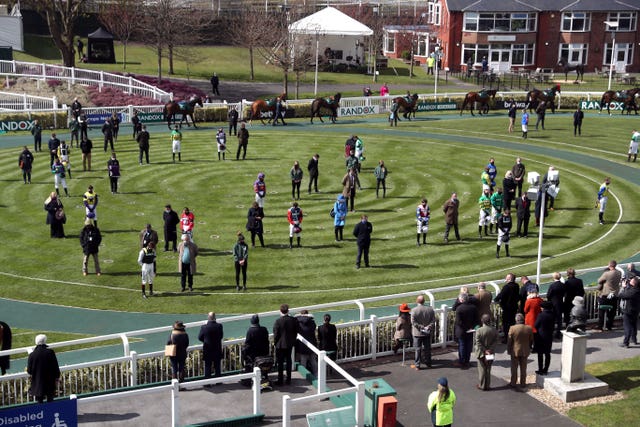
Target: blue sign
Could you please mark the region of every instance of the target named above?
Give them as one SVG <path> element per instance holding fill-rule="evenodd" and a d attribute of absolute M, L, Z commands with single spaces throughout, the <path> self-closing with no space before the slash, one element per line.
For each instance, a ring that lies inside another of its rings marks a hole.
<path fill-rule="evenodd" d="M 0 411 L 0 427 L 10 426 L 13 427 L 32 427 L 36 426 L 49 427 L 77 427 L 77 399 L 69 399 L 40 404 L 27 405 Z"/>
<path fill-rule="evenodd" d="M 111 118 L 111 113 L 100 113 L 98 114 L 87 114 L 86 116 L 88 125 L 101 125 Z M 122 123 L 123 120 L 122 113 L 116 113 L 118 118 Z"/>

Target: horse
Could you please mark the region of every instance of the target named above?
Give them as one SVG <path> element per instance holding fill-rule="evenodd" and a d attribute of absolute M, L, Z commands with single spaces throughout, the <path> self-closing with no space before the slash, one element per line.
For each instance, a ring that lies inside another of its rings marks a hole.
<path fill-rule="evenodd" d="M 578 82 L 578 78 L 582 82 L 585 70 L 585 64 L 570 65 L 567 58 L 561 58 L 558 63 L 557 66 L 561 68 L 562 72 L 564 72 L 565 76 L 565 83 L 568 79 L 568 73 L 572 71 L 576 71 L 576 78 L 574 83 Z"/>
<path fill-rule="evenodd" d="M 624 105 L 624 107 L 621 112 L 622 115 L 626 110 L 629 115 L 632 108 L 637 116 L 638 114 L 638 110 L 636 102 L 636 98 L 640 92 L 640 88 L 636 88 L 630 90 L 617 92 L 612 90 L 607 91 L 603 93 L 600 103 L 600 113 L 604 105 L 606 104 L 608 114 L 611 115 L 610 108 L 610 102 L 615 101 L 622 102 Z"/>
<path fill-rule="evenodd" d="M 337 118 L 337 110 L 339 107 L 339 102 L 341 98 L 341 93 L 336 93 L 333 97 L 327 98 L 317 98 L 312 102 L 311 107 L 311 124 L 315 116 L 319 118 L 321 122 L 324 122 L 322 118 L 320 113 L 322 108 L 325 108 L 331 110 L 331 115 L 329 116 L 332 122 L 335 123 Z"/>
<path fill-rule="evenodd" d="M 256 100 L 251 104 L 251 114 L 249 122 L 251 124 L 253 119 L 258 118 L 260 119 L 263 125 L 266 125 L 262 117 L 263 112 L 272 112 L 272 117 L 268 119 L 268 123 L 270 123 L 276 110 L 277 98 L 272 98 L 264 100 L 260 99 Z M 286 102 L 287 93 L 283 92 L 279 97 L 281 101 Z"/>
<path fill-rule="evenodd" d="M 550 105 L 552 113 L 555 113 L 555 97 L 556 93 L 561 93 L 559 84 L 552 87 L 546 91 L 541 91 L 537 89 L 534 89 L 528 92 L 526 96 L 526 104 L 525 109 L 529 108 L 531 112 L 537 106 L 540 101 L 551 104 Z"/>
<path fill-rule="evenodd" d="M 489 107 L 488 104 L 490 98 L 495 100 L 495 96 L 498 90 L 482 90 L 480 93 L 476 92 L 468 92 L 465 97 L 460 111 L 460 116 L 468 104 L 472 116 L 474 116 L 473 110 L 475 102 L 480 103 L 479 114 L 488 114 Z"/>
<path fill-rule="evenodd" d="M 418 94 L 414 94 L 409 97 L 409 95 L 401 97 L 397 97 L 392 100 L 397 103 L 398 107 L 403 109 L 404 113 L 403 112 L 403 117 L 408 120 L 411 120 L 410 115 L 412 112 L 415 119 L 415 114 L 417 107 L 418 98 Z"/>
<path fill-rule="evenodd" d="M 194 127 L 197 128 L 193 113 L 196 105 L 203 107 L 202 97 L 194 95 L 190 99 L 189 101 L 185 101 L 177 102 L 172 100 L 165 105 L 163 111 L 164 117 L 166 118 L 169 129 L 171 129 L 171 120 L 175 125 L 175 114 L 182 114 L 182 118 L 178 125 L 182 126 L 182 122 L 186 122 L 187 126 L 190 126 L 187 117 L 190 117 Z"/>

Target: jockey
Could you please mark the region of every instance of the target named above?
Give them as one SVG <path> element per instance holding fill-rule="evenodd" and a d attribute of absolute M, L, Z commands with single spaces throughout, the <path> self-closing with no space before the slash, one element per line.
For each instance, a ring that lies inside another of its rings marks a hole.
<path fill-rule="evenodd" d="M 428 230 L 429 226 L 430 214 L 430 208 L 426 198 L 423 198 L 420 205 L 417 206 L 416 211 L 417 232 L 416 237 L 417 241 L 415 245 L 420 246 L 420 236 L 422 233 L 423 239 L 423 245 L 426 244 L 426 237 Z"/>
<path fill-rule="evenodd" d="M 359 163 L 365 160 L 365 157 L 363 156 L 364 150 L 364 146 L 362 140 L 359 138 L 357 138 L 355 148 L 355 155 L 358 159 Z"/>
<path fill-rule="evenodd" d="M 260 208 L 264 208 L 264 198 L 266 195 L 266 183 L 264 182 L 265 174 L 261 172 L 258 175 L 257 179 L 254 183 L 255 200 Z"/>

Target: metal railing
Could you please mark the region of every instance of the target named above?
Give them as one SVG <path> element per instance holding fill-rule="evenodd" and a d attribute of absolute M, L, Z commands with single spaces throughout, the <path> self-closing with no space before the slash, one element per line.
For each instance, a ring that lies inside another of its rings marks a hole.
<path fill-rule="evenodd" d="M 45 97 L 30 95 L 24 93 L 0 92 L 0 111 L 7 110 L 37 111 L 58 109 L 58 104 L 57 97 Z"/>
<path fill-rule="evenodd" d="M 0 60 L 0 76 L 4 76 L 8 87 L 12 77 L 17 78 L 21 77 L 66 82 L 69 88 L 75 84 L 91 86 L 97 86 L 100 91 L 105 87 L 111 87 L 132 95 L 138 95 L 165 102 L 172 98 L 172 94 L 129 76 L 122 75 L 99 71 L 42 63 L 37 63 L 17 61 Z"/>

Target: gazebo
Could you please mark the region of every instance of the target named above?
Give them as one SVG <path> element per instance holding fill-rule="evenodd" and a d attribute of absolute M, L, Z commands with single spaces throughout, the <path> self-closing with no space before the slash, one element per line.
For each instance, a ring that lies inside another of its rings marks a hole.
<path fill-rule="evenodd" d="M 114 36 L 102 28 L 100 28 L 88 35 L 88 62 L 93 63 L 116 63 L 115 59 L 114 44 L 113 42 Z"/>

